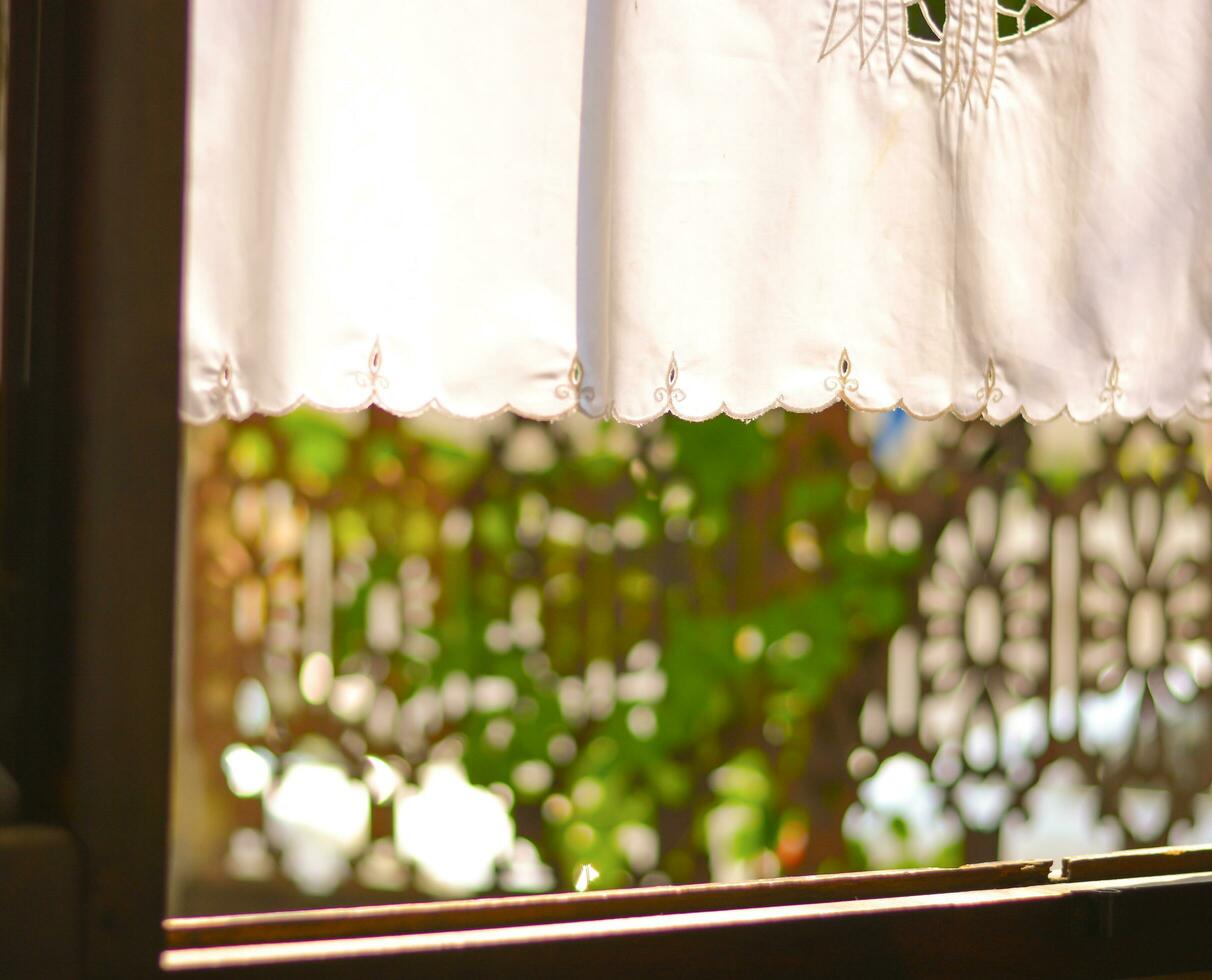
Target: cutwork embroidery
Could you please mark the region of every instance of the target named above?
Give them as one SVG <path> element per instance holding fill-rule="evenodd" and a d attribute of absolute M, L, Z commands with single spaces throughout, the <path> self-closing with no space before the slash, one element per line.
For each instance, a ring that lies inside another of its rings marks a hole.
<path fill-rule="evenodd" d="M 1107 405 L 1110 410 L 1116 410 L 1118 400 L 1123 394 L 1123 390 L 1119 384 L 1119 376 L 1120 370 L 1117 359 L 1113 359 L 1109 369 L 1106 382 L 1099 397 L 1101 402 Z"/>
<path fill-rule="evenodd" d="M 677 385 L 679 370 L 675 355 L 671 355 L 671 359 L 666 374 L 664 387 L 659 387 L 654 390 L 654 398 L 659 403 L 667 403 L 672 407 L 673 402 L 679 402 L 685 399 L 685 392 Z"/>
<path fill-rule="evenodd" d="M 988 358 L 983 385 L 977 391 L 977 396 L 983 408 L 987 408 L 991 404 L 995 404 L 1003 399 L 1003 392 L 997 385 L 996 369 L 992 358 Z"/>
<path fill-rule="evenodd" d="M 380 343 L 377 338 L 368 359 L 368 370 L 364 372 L 360 371 L 355 373 L 355 381 L 360 387 L 369 388 L 375 394 L 391 386 L 389 380 L 381 374 L 382 356 Z"/>
<path fill-rule="evenodd" d="M 837 391 L 840 397 L 845 401 L 845 396 L 858 390 L 859 385 L 858 381 L 850 377 L 853 365 L 847 350 L 843 348 L 839 358 L 836 375 L 826 378 L 824 384 L 826 389 L 830 391 Z"/>
<path fill-rule="evenodd" d="M 554 390 L 557 397 L 564 400 L 573 398 L 579 406 L 582 402 L 589 404 L 596 400 L 596 392 L 593 386 L 583 386 L 584 375 L 583 366 L 578 357 L 574 357 L 566 376 L 567 381 L 556 386 Z"/>
<path fill-rule="evenodd" d="M 786 406 L 781 395 L 764 409 L 750 414 L 734 415 L 724 404 L 719 411 L 736 418 L 752 419 L 778 406 L 797 412 L 817 412 L 839 401 L 856 408 L 850 397 L 860 390 L 860 381 L 854 377 L 854 364 L 847 348 L 841 348 L 834 374 L 823 379 L 825 391 L 835 393 L 833 399 L 822 404 L 799 408 Z M 564 400 L 574 399 L 574 406 L 585 409 L 598 399 L 595 387 L 584 385 L 585 371 L 579 356 L 574 356 L 564 380 L 552 388 L 557 398 Z M 1125 390 L 1120 383 L 1121 369 L 1117 358 L 1111 358 L 1099 396 L 1104 415 L 1118 415 Z M 376 338 L 367 361 L 367 370 L 352 372 L 358 386 L 371 389 L 372 397 L 391 385 L 382 372 L 383 356 L 380 343 Z M 663 383 L 652 391 L 655 402 L 672 410 L 674 405 L 687 399 L 686 392 L 679 386 L 680 368 L 675 354 L 671 354 Z M 998 370 L 993 358 L 988 356 L 982 381 L 973 391 L 982 412 L 1006 398 L 999 384 Z M 224 356 L 211 390 L 222 394 L 214 400 L 226 402 L 226 410 L 235 413 L 235 367 L 230 356 Z M 1212 371 L 1202 374 L 1206 392 L 1203 398 L 1194 395 L 1187 407 L 1202 418 L 1202 413 L 1212 413 L 1212 375 Z M 604 410 L 597 413 L 619 421 L 633 421 L 630 417 L 619 415 L 614 402 L 607 402 Z M 896 407 L 915 418 L 932 419 L 940 414 L 919 414 L 901 401 Z M 561 416 L 532 415 L 506 406 L 497 412 L 508 409 L 523 417 L 548 421 Z M 946 409 L 965 419 L 975 416 L 960 414 L 959 406 L 953 405 Z M 1024 419 L 1035 422 L 1019 405 L 1009 411 L 1022 413 Z M 296 404 L 317 404 L 303 397 Z M 1085 423 L 1096 418 L 1079 418 Z M 254 405 L 253 411 L 267 411 Z M 346 410 L 339 408 L 326 408 L 330 411 Z M 870 407 L 873 412 L 884 408 Z"/>
<path fill-rule="evenodd" d="M 1067 17 L 1086 0 L 867 0 L 834 0 L 819 58 L 825 58 L 854 36 L 860 47 L 860 67 L 873 65 L 880 54 L 889 77 L 895 72 L 909 43 L 937 51 L 941 77 L 940 100 L 955 88 L 965 106 L 975 90 L 986 104 L 990 98 L 995 74 L 998 48 L 1033 35 Z"/>
<path fill-rule="evenodd" d="M 1083 0 L 1045 0 L 1039 3 L 1028 0 L 994 0 L 993 6 L 996 14 L 996 35 L 999 42 L 1007 43 L 1039 30 L 1071 12 Z M 905 7 L 908 34 L 911 39 L 940 45 L 944 40 L 949 5 L 963 14 L 964 0 L 902 0 Z"/>

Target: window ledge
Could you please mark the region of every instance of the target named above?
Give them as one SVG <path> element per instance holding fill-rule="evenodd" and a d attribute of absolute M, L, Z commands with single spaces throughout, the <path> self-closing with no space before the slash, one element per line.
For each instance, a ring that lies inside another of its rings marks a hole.
<path fill-rule="evenodd" d="M 269 976 L 398 974 L 404 965 L 427 972 L 520 974 L 568 969 L 578 976 L 612 975 L 641 966 L 647 971 L 684 969 L 708 976 L 810 967 L 826 972 L 1015 972 L 1128 976 L 1212 967 L 1204 920 L 1212 901 L 1212 848 L 1142 851 L 1067 860 L 1049 877 L 1050 862 L 986 865 L 948 871 L 890 872 L 544 898 L 488 900 L 371 910 L 335 910 L 169 923 L 169 937 L 179 945 L 163 953 L 164 970 L 242 969 Z M 351 922 L 364 930 L 382 927 L 392 917 L 406 927 L 393 934 L 352 934 Z M 220 945 L 180 945 L 189 937 L 203 940 L 236 935 L 243 940 Z M 528 908 L 534 922 L 506 925 L 503 908 L 516 919 Z"/>

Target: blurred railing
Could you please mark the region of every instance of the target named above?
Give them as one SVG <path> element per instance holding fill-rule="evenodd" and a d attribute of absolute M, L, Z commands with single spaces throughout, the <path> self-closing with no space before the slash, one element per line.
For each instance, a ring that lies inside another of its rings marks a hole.
<path fill-rule="evenodd" d="M 1208 747 L 1208 491 L 1195 427 L 925 423 L 832 410 L 817 416 L 771 415 L 755 423 L 663 421 L 638 429 L 575 418 L 551 426 L 504 417 L 480 423 L 304 413 L 190 430 L 186 503 L 192 535 L 186 576 L 175 847 L 178 911 L 199 912 L 680 882 L 1056 855 L 1135 844 L 1212 839 L 1212 751 Z"/>

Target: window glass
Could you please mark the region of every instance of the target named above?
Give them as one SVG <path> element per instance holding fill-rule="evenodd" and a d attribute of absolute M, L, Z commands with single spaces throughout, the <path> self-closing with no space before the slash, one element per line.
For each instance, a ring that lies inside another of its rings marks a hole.
<path fill-rule="evenodd" d="M 770 414 L 754 422 L 660 420 L 640 428 L 573 417 L 551 425 L 504 416 L 481 422 L 308 412 L 186 429 L 175 761 L 173 915 L 618 887 L 1066 855 L 1129 846 L 1212 841 L 1212 664 L 1206 428 L 1195 423 L 1003 426 L 831 410 L 816 415 Z"/>

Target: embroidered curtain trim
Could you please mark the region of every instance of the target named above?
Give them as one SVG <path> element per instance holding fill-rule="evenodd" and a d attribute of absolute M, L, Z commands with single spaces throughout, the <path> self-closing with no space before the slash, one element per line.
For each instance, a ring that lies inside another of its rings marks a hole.
<path fill-rule="evenodd" d="M 302 404 L 343 411 L 377 405 L 400 416 L 435 410 L 472 418 L 506 411 L 545 420 L 576 411 L 639 424 L 661 415 L 755 417 L 773 408 L 815 412 L 841 400 L 854 408 L 991 420 L 1212 415 L 1212 2 L 1197 0 L 1135 6 L 1110 0 L 490 0 L 436 4 L 413 0 L 199 0 L 193 6 L 185 319 L 181 414 L 186 421 L 286 412 Z"/>

